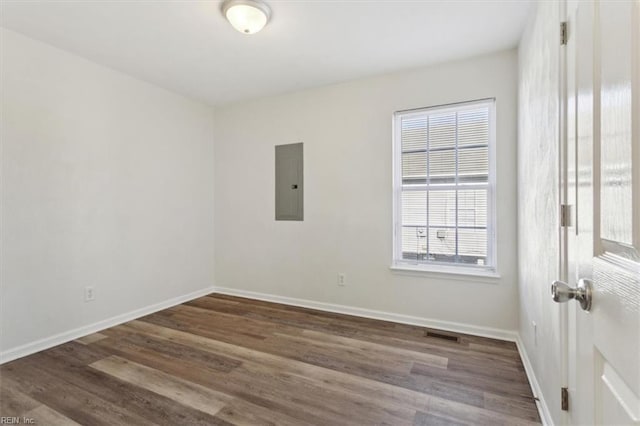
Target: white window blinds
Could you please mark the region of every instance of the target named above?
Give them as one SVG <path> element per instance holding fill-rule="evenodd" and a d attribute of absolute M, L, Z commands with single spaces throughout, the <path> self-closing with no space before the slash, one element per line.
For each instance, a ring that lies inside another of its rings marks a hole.
<path fill-rule="evenodd" d="M 399 113 L 395 114 L 394 148 L 395 156 L 395 263 L 437 264 L 471 266 L 492 269 L 495 264 L 493 233 L 492 202 L 493 192 L 492 153 L 494 101 L 490 100 Z"/>

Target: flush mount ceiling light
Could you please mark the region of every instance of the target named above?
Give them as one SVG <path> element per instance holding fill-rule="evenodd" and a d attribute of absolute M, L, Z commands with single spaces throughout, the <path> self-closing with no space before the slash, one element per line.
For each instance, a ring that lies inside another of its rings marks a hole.
<path fill-rule="evenodd" d="M 271 14 L 271 10 L 267 4 L 259 0 L 228 0 L 222 3 L 222 13 L 235 29 L 245 34 L 253 34 L 259 32 L 267 23 Z"/>

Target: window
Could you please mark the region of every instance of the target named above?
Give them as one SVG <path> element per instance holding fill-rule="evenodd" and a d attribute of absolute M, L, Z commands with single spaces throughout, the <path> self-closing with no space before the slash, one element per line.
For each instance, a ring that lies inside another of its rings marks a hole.
<path fill-rule="evenodd" d="M 484 100 L 394 113 L 394 267 L 477 274 L 493 274 L 496 268 L 495 244 L 494 171 L 495 111 L 494 100 Z"/>

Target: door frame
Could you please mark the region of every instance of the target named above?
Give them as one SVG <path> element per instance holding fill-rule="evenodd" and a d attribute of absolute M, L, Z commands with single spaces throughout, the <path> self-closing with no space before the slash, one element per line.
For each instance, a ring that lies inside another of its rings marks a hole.
<path fill-rule="evenodd" d="M 569 238 L 569 228 L 561 223 L 560 219 L 563 213 L 562 206 L 568 204 L 569 181 L 568 176 L 568 93 L 568 81 L 567 44 L 562 42 L 561 25 L 567 25 L 564 30 L 568 32 L 564 40 L 566 40 L 571 29 L 568 25 L 568 0 L 559 0 L 558 3 L 560 20 L 557 25 L 558 31 L 558 42 L 560 46 L 558 51 L 559 59 L 558 77 L 559 81 L 559 96 L 558 174 L 558 183 L 559 187 L 557 205 L 559 254 L 558 252 L 557 279 L 567 283 L 569 279 L 569 254 L 568 250 Z M 569 304 L 559 304 L 560 343 L 561 369 L 561 387 L 569 388 L 569 330 Z M 561 411 L 560 421 L 564 424 L 568 424 L 569 418 L 569 411 Z M 558 389 L 558 393 L 555 397 L 561 398 L 561 389 Z M 549 303 L 553 303 L 549 297 Z"/>

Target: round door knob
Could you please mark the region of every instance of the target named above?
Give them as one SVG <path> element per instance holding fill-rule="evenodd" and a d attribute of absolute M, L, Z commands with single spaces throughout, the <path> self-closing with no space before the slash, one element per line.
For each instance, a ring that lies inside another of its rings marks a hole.
<path fill-rule="evenodd" d="M 592 302 L 592 284 L 590 280 L 584 279 L 580 279 L 576 288 L 572 288 L 564 282 L 560 281 L 554 281 L 551 286 L 551 294 L 554 301 L 558 303 L 564 303 L 572 299 L 574 299 L 579 302 L 582 309 L 586 311 L 590 311 Z"/>

